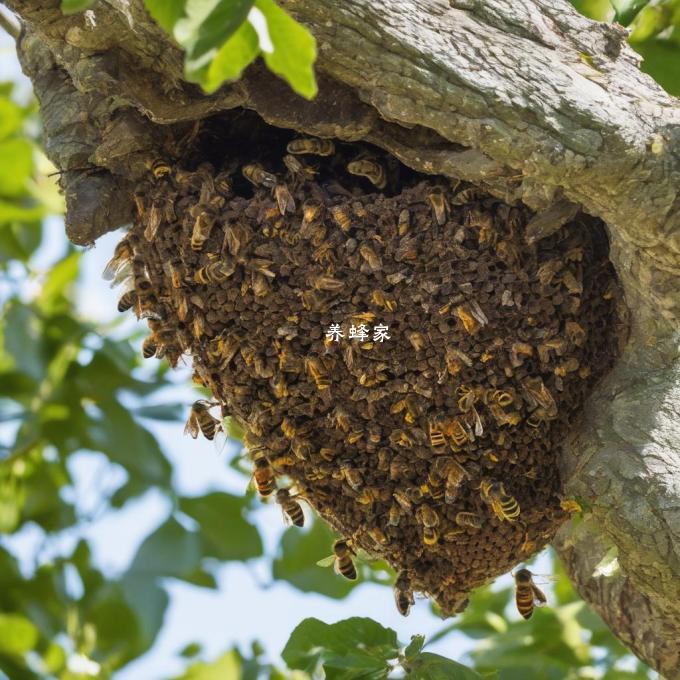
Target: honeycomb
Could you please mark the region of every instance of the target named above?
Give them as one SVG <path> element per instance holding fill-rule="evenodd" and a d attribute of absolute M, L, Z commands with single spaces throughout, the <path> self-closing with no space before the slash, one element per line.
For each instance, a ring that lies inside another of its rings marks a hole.
<path fill-rule="evenodd" d="M 570 511 L 562 496 L 558 465 L 562 446 L 595 383 L 610 369 L 619 351 L 619 293 L 602 222 L 580 212 L 569 222 L 526 231 L 533 215 L 526 206 L 511 206 L 464 183 L 414 173 L 380 150 L 363 145 L 327 140 L 301 141 L 288 131 L 278 131 L 258 146 L 242 144 L 233 154 L 181 163 L 157 161 L 135 195 L 139 217 L 118 248 L 109 269 L 130 271 L 130 288 L 118 306 L 147 319 L 152 332 L 144 346 L 145 356 L 164 356 L 174 367 L 183 355 L 193 359 L 194 379 L 212 392 L 216 404 L 243 426 L 252 458 L 272 467 L 282 485 L 291 486 L 357 551 L 385 560 L 397 570 L 402 590 L 423 592 L 434 599 L 446 616 L 462 610 L 471 590 L 513 567 L 548 544 Z"/>

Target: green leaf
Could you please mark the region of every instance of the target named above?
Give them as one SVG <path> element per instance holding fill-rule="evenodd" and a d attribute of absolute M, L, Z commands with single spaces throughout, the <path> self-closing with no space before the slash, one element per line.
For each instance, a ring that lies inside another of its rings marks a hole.
<path fill-rule="evenodd" d="M 168 33 L 172 35 L 173 29 L 176 23 L 184 16 L 187 0 L 144 0 L 145 7 L 154 20 Z"/>
<path fill-rule="evenodd" d="M 0 140 L 3 140 L 20 129 L 24 119 L 24 112 L 21 107 L 11 100 L 5 97 L 0 97 Z"/>
<path fill-rule="evenodd" d="M 259 43 L 257 34 L 250 22 L 245 21 L 219 49 L 207 68 L 202 80 L 203 87 L 209 94 L 215 91 L 225 82 L 234 81 L 241 77 L 243 71 L 259 54 Z"/>
<path fill-rule="evenodd" d="M 293 631 L 282 653 L 282 657 L 289 667 L 312 673 L 320 664 L 326 672 L 326 677 L 344 678 L 348 680 L 352 678 L 387 677 L 388 661 L 398 656 L 399 646 L 395 631 L 384 627 L 371 619 L 355 617 L 332 624 L 327 624 L 315 618 L 304 619 Z"/>
<path fill-rule="evenodd" d="M 0 195 L 4 197 L 16 197 L 22 195 L 25 191 L 27 181 L 30 177 L 33 169 L 33 161 L 32 157 L 33 149 L 31 142 L 23 138 L 15 138 L 0 142 Z"/>
<path fill-rule="evenodd" d="M 37 205 L 18 205 L 17 203 L 0 200 L 0 225 L 12 222 L 32 222 L 36 220 L 40 220 L 45 214 L 45 210 L 43 206 Z"/>
<path fill-rule="evenodd" d="M 242 497 L 233 496 L 223 492 L 214 492 L 203 496 L 191 498 L 185 497 L 179 500 L 179 509 L 200 524 L 200 535 L 203 541 L 204 554 L 223 560 L 243 560 L 262 555 L 263 550 L 261 538 L 256 528 L 245 520 L 243 515 L 246 503 Z"/>
<path fill-rule="evenodd" d="M 48 312 L 53 310 L 59 302 L 63 303 L 67 303 L 67 296 L 69 292 L 69 287 L 76 281 L 79 271 L 81 253 L 73 252 L 68 255 L 52 266 L 49 273 L 44 282 L 38 299 L 38 303 L 42 310 Z"/>
<path fill-rule="evenodd" d="M 129 574 L 140 575 L 144 574 L 156 577 L 165 576 L 181 577 L 186 574 L 192 573 L 200 564 L 203 554 L 200 536 L 197 532 L 191 532 L 180 525 L 175 519 L 170 518 L 146 539 L 139 548 L 128 571 Z"/>
<path fill-rule="evenodd" d="M 272 572 L 275 579 L 288 581 L 293 586 L 304 592 L 317 592 L 336 599 L 346 597 L 356 584 L 335 573 L 332 568 L 323 568 L 316 565 L 318 561 L 329 556 L 332 552 L 332 546 L 336 537 L 323 522 L 314 520 L 308 531 L 301 531 L 294 526 L 285 531 L 281 540 L 281 554 L 274 560 Z"/>
<path fill-rule="evenodd" d="M 230 438 L 242 441 L 244 436 L 245 432 L 242 426 L 231 416 L 226 416 L 228 417 L 224 418 L 223 424 L 226 433 Z"/>
<path fill-rule="evenodd" d="M 404 655 L 408 660 L 420 654 L 425 642 L 425 637 L 422 635 L 414 635 L 411 637 L 411 641 L 404 651 Z"/>
<path fill-rule="evenodd" d="M 640 69 L 652 76 L 669 94 L 680 97 L 680 46 L 668 40 L 658 39 L 653 39 L 643 42 L 632 42 L 632 47 L 644 58 Z"/>
<path fill-rule="evenodd" d="M 179 653 L 179 655 L 185 658 L 192 658 L 199 655 L 202 652 L 203 648 L 201 644 L 197 642 L 193 642 L 186 645 Z"/>
<path fill-rule="evenodd" d="M 25 305 L 14 303 L 5 308 L 4 313 L 5 320 L 4 339 L 4 349 L 13 356 L 16 367 L 37 381 L 42 380 L 45 374 L 45 360 L 43 354 L 43 348 L 42 327 L 32 309 Z"/>
<path fill-rule="evenodd" d="M 318 91 L 313 67 L 316 57 L 316 41 L 309 31 L 291 17 L 272 0 L 256 0 L 255 7 L 260 10 L 266 19 L 269 36 L 273 45 L 273 52 L 268 52 L 263 49 L 263 57 L 267 65 L 273 72 L 282 77 L 290 84 L 294 91 L 308 99 L 314 98 Z"/>
<path fill-rule="evenodd" d="M 88 8 L 93 4 L 94 0 L 61 0 L 61 9 L 64 14 L 72 14 L 77 13 L 83 11 Z"/>
<path fill-rule="evenodd" d="M 611 3 L 615 11 L 615 20 L 624 26 L 628 26 L 642 8 L 649 3 L 649 0 L 611 0 Z"/>
<path fill-rule="evenodd" d="M 471 669 L 463 665 L 439 655 L 427 652 L 423 652 L 414 658 L 409 660 L 408 665 L 409 672 L 406 677 L 410 680 L 479 680 L 481 676 Z"/>
<path fill-rule="evenodd" d="M 236 650 L 231 650 L 212 663 L 201 662 L 190 665 L 184 674 L 174 680 L 239 680 L 241 677 L 241 659 Z"/>
<path fill-rule="evenodd" d="M 22 655 L 34 649 L 38 641 L 39 634 L 35 625 L 30 621 L 22 616 L 15 614 L 4 614 L 0 613 L 0 653 L 11 655 Z"/>
<path fill-rule="evenodd" d="M 42 665 L 45 672 L 51 675 L 57 674 L 64 669 L 66 662 L 66 652 L 60 645 L 54 642 L 50 642 L 42 655 Z"/>

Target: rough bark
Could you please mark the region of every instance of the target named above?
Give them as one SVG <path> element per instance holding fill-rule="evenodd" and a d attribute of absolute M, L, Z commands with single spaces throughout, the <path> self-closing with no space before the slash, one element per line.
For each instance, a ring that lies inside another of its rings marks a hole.
<path fill-rule="evenodd" d="M 578 589 L 636 654 L 668 677 L 680 678 L 680 412 L 677 315 L 680 296 L 676 293 L 680 259 L 680 104 L 639 71 L 638 58 L 626 44 L 623 28 L 587 21 L 562 0 L 429 0 L 388 0 L 378 3 L 367 0 L 285 0 L 281 3 L 312 29 L 319 43 L 320 95 L 311 103 L 292 95 L 286 86 L 259 67 L 250 68 L 243 80 L 208 96 L 182 79 L 181 55 L 144 13 L 140 0 L 103 0 L 83 15 L 61 17 L 57 0 L 5 0 L 25 23 L 19 53 L 42 105 L 48 153 L 65 173 L 68 235 L 75 243 L 88 243 L 130 218 L 130 188 L 158 147 L 173 150 L 187 133 L 191 122 L 236 106 L 254 109 L 270 124 L 351 140 L 364 139 L 389 150 L 414 169 L 467 179 L 510 201 L 522 200 L 539 211 L 558 201 L 571 201 L 606 220 L 611 238 L 611 258 L 622 281 L 631 318 L 631 337 L 620 363 L 593 396 L 583 422 L 569 444 L 563 467 L 568 489 L 591 505 L 579 526 L 564 528 L 557 546 Z M 593 567 L 611 546 L 617 546 L 619 569 L 608 576 L 593 575 Z"/>

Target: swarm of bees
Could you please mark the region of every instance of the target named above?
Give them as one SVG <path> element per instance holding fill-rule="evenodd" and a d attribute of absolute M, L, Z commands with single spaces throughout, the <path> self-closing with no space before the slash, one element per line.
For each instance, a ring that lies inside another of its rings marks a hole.
<path fill-rule="evenodd" d="M 212 399 L 195 402 L 186 432 L 213 438 L 222 425 L 210 409 L 219 407 L 244 427 L 256 487 L 263 498 L 276 501 L 290 524 L 303 526 L 302 499 L 344 537 L 333 545 L 333 563 L 344 578 L 357 578 L 353 558 L 360 550 L 388 561 L 398 572 L 394 602 L 407 615 L 416 591 L 434 598 L 446 615 L 463 609 L 469 592 L 544 547 L 570 513 L 561 495 L 558 460 L 561 445 L 595 383 L 610 369 L 619 351 L 621 304 L 602 223 L 582 213 L 561 227 L 524 233 L 532 213 L 524 206 L 510 206 L 471 187 L 439 177 L 418 176 L 378 149 L 326 139 L 305 138 L 269 128 L 256 155 L 232 139 L 221 148 L 233 150 L 227 161 L 205 151 L 212 162 L 151 163 L 147 182 L 135 193 L 138 216 L 107 267 L 106 277 L 127 286 L 117 306 L 147 320 L 151 331 L 143 356 L 165 357 L 173 367 L 185 356 L 192 361 L 195 382 L 211 390 Z M 517 572 L 518 604 L 524 613 L 540 597 L 522 570 Z M 388 325 L 390 340 L 350 338 L 350 327 Z M 325 335 L 330 324 L 340 324 L 344 335 L 337 341 Z M 296 487 L 278 485 L 283 476 Z"/>

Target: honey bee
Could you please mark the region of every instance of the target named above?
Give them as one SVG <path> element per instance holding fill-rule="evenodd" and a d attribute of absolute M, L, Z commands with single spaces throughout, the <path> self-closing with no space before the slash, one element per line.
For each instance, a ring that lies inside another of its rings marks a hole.
<path fill-rule="evenodd" d="M 213 227 L 218 217 L 218 211 L 224 203 L 224 198 L 218 195 L 207 198 L 202 195 L 198 203 L 189 210 L 189 215 L 194 218 L 190 243 L 192 250 L 196 251 L 200 251 L 210 236 Z"/>
<path fill-rule="evenodd" d="M 255 163 L 243 166 L 242 171 L 243 176 L 249 181 L 256 186 L 263 186 L 272 189 L 276 186 L 277 182 L 276 176 L 264 170 L 264 168 L 260 165 Z"/>
<path fill-rule="evenodd" d="M 345 480 L 352 490 L 357 492 L 360 491 L 363 485 L 363 477 L 361 473 L 358 469 L 352 467 L 349 461 L 343 461 L 340 465 L 340 470 Z"/>
<path fill-rule="evenodd" d="M 479 529 L 482 525 L 482 518 L 478 514 L 471 512 L 458 512 L 455 519 L 456 523 L 461 526 L 469 527 Z"/>
<path fill-rule="evenodd" d="M 408 512 L 410 512 L 412 508 L 412 503 L 408 495 L 405 491 L 401 490 L 395 490 L 393 493 L 393 497 L 402 509 Z"/>
<path fill-rule="evenodd" d="M 465 385 L 460 385 L 457 389 L 457 394 L 459 395 L 458 406 L 462 413 L 467 413 L 471 409 L 481 396 L 481 392 L 480 388 L 471 388 Z"/>
<path fill-rule="evenodd" d="M 108 281 L 114 280 L 118 271 L 133 257 L 133 249 L 130 240 L 126 237 L 121 240 L 116 246 L 112 257 L 107 263 L 102 274 L 102 278 Z"/>
<path fill-rule="evenodd" d="M 407 334 L 407 337 L 410 343 L 414 350 L 418 351 L 422 350 L 425 346 L 426 340 L 425 336 L 421 333 L 416 331 L 412 331 Z"/>
<path fill-rule="evenodd" d="M 331 418 L 336 427 L 344 431 L 344 432 L 348 432 L 351 426 L 351 420 L 349 414 L 345 410 L 338 406 L 334 410 Z"/>
<path fill-rule="evenodd" d="M 258 493 L 263 497 L 268 497 L 276 490 L 276 476 L 273 468 L 268 460 L 265 456 L 261 456 L 255 459 L 254 464 L 253 479 Z"/>
<path fill-rule="evenodd" d="M 387 524 L 390 526 L 398 526 L 400 521 L 401 513 L 399 509 L 399 506 L 393 503 L 390 507 L 388 515 L 388 519 Z"/>
<path fill-rule="evenodd" d="M 520 516 L 520 506 L 514 497 L 506 493 L 502 482 L 493 482 L 489 480 L 483 480 L 480 485 L 481 493 L 483 500 L 488 503 L 496 516 L 502 521 L 514 521 Z"/>
<path fill-rule="evenodd" d="M 463 366 L 472 367 L 473 363 L 472 359 L 466 354 L 457 348 L 452 346 L 447 346 L 445 356 L 447 365 L 447 369 L 451 375 L 455 375 L 462 370 Z"/>
<path fill-rule="evenodd" d="M 423 542 L 427 545 L 433 545 L 437 543 L 439 537 L 437 529 L 439 522 L 439 517 L 435 511 L 426 504 L 422 504 L 418 509 L 416 513 L 416 517 L 423 526 Z"/>
<path fill-rule="evenodd" d="M 430 421 L 429 424 L 429 437 L 431 446 L 436 450 L 439 449 L 443 449 L 446 445 L 446 440 L 441 426 Z"/>
<path fill-rule="evenodd" d="M 557 376 L 563 377 L 572 372 L 578 370 L 580 365 L 579 360 L 574 357 L 570 357 L 570 358 L 560 363 L 559 365 L 555 367 L 554 372 Z"/>
<path fill-rule="evenodd" d="M 551 338 L 538 345 L 537 351 L 540 362 L 545 364 L 549 362 L 551 357 L 551 353 L 554 352 L 559 356 L 563 355 L 567 348 L 567 341 L 562 338 Z"/>
<path fill-rule="evenodd" d="M 194 274 L 194 279 L 197 283 L 205 285 L 220 283 L 233 275 L 236 270 L 236 263 L 233 261 L 215 260 L 204 266 L 199 268 Z"/>
<path fill-rule="evenodd" d="M 149 164 L 149 168 L 152 175 L 155 179 L 160 179 L 169 175 L 172 171 L 172 169 L 168 162 L 160 158 L 153 161 Z"/>
<path fill-rule="evenodd" d="M 331 380 L 323 361 L 319 358 L 309 356 L 311 357 L 306 357 L 304 361 L 306 370 L 310 378 L 315 382 L 316 386 L 319 391 L 325 390 L 329 388 L 331 384 Z"/>
<path fill-rule="evenodd" d="M 468 441 L 469 437 L 468 432 L 461 422 L 457 418 L 453 418 L 444 429 L 445 434 L 450 437 L 454 445 L 454 446 L 461 447 Z"/>
<path fill-rule="evenodd" d="M 516 571 L 513 575 L 515 582 L 515 599 L 518 612 L 524 619 L 528 620 L 532 615 L 535 607 L 545 605 L 547 601 L 545 594 L 535 585 L 532 572 L 525 568 Z"/>
<path fill-rule="evenodd" d="M 279 211 L 283 215 L 287 212 L 295 212 L 295 202 L 287 186 L 282 183 L 277 183 L 273 190 Z"/>
<path fill-rule="evenodd" d="M 410 580 L 407 575 L 406 572 L 402 571 L 398 575 L 394 585 L 394 592 L 395 602 L 397 609 L 402 616 L 408 616 L 411 607 L 415 601 L 410 585 Z"/>
<path fill-rule="evenodd" d="M 558 258 L 553 258 L 540 264 L 537 270 L 537 276 L 540 283 L 545 286 L 550 285 L 556 274 L 563 269 L 564 265 L 562 261 Z"/>
<path fill-rule="evenodd" d="M 300 495 L 291 495 L 289 489 L 285 488 L 281 488 L 276 491 L 275 501 L 280 505 L 285 518 L 286 518 L 295 526 L 300 527 L 304 527 L 304 514 L 301 504 L 296 500 Z"/>
<path fill-rule="evenodd" d="M 335 558 L 335 569 L 337 573 L 350 580 L 356 580 L 357 576 L 357 572 L 352 557 L 353 552 L 350 547 L 347 539 L 338 539 L 333 545 L 333 550 Z"/>
<path fill-rule="evenodd" d="M 155 334 L 151 334 L 143 341 L 142 348 L 142 354 L 145 359 L 149 359 L 156 355 L 158 347 Z"/>
<path fill-rule="evenodd" d="M 458 491 L 464 479 L 469 476 L 463 467 L 456 461 L 452 460 L 448 463 L 445 488 L 445 495 L 444 499 L 447 504 L 453 503 L 458 495 Z"/>
<path fill-rule="evenodd" d="M 282 159 L 284 164 L 292 176 L 297 180 L 304 181 L 313 179 L 317 173 L 316 169 L 303 163 L 293 155 L 287 154 Z"/>
<path fill-rule="evenodd" d="M 524 397 L 531 407 L 539 410 L 543 419 L 549 420 L 557 417 L 558 411 L 556 403 L 550 392 L 545 386 L 541 378 L 537 377 L 535 378 L 528 378 L 522 382 L 524 389 Z"/>
<path fill-rule="evenodd" d="M 378 290 L 373 291 L 371 298 L 372 302 L 376 305 L 382 307 L 386 310 L 391 312 L 395 311 L 397 307 L 397 303 L 395 299 L 386 295 L 382 290 L 376 289 Z"/>
<path fill-rule="evenodd" d="M 403 236 L 407 234 L 410 230 L 411 226 L 411 222 L 410 213 L 408 209 L 402 209 L 399 214 L 397 225 L 397 229 L 399 236 Z"/>
<path fill-rule="evenodd" d="M 579 347 L 583 345 L 587 336 L 587 333 L 581 325 L 574 321 L 567 321 L 565 324 L 565 331 L 567 336 L 571 343 Z"/>
<path fill-rule="evenodd" d="M 583 292 L 583 288 L 582 283 L 578 281 L 574 274 L 570 270 L 566 270 L 562 275 L 561 280 L 562 285 L 566 288 L 569 293 L 573 295 L 579 295 Z"/>
<path fill-rule="evenodd" d="M 427 194 L 427 199 L 432 208 L 436 223 L 441 226 L 446 223 L 448 215 L 449 207 L 442 187 L 433 187 L 431 191 Z"/>
<path fill-rule="evenodd" d="M 317 290 L 336 292 L 341 290 L 346 285 L 343 281 L 327 276 L 322 275 L 313 277 L 310 281 L 310 285 Z"/>
<path fill-rule="evenodd" d="M 393 414 L 404 412 L 404 421 L 410 424 L 415 423 L 420 414 L 420 410 L 418 404 L 412 396 L 408 396 L 396 402 L 390 409 L 390 413 Z"/>
<path fill-rule="evenodd" d="M 364 243 L 360 245 L 359 250 L 360 255 L 366 262 L 371 270 L 375 272 L 380 270 L 382 266 L 382 261 L 380 257 L 370 245 Z"/>
<path fill-rule="evenodd" d="M 384 189 L 386 185 L 386 173 L 384 167 L 376 161 L 366 159 L 351 161 L 347 166 L 347 170 L 350 174 L 367 178 L 377 189 Z"/>
<path fill-rule="evenodd" d="M 373 540 L 377 545 L 386 545 L 390 542 L 388 537 L 386 535 L 379 527 L 372 527 L 367 532 Z"/>
<path fill-rule="evenodd" d="M 286 147 L 288 153 L 296 155 L 305 155 L 305 154 L 321 156 L 331 156 L 335 151 L 335 147 L 333 141 L 329 139 L 311 138 L 300 138 L 291 140 Z"/>
<path fill-rule="evenodd" d="M 121 313 L 127 311 L 133 307 L 137 302 L 137 293 L 133 290 L 129 290 L 121 296 L 118 302 L 117 307 L 117 311 Z"/>
<path fill-rule="evenodd" d="M 184 429 L 184 434 L 190 434 L 193 439 L 196 439 L 200 431 L 206 439 L 213 440 L 217 431 L 221 426 L 221 421 L 210 413 L 210 409 L 218 403 L 202 399 L 197 401 L 192 405 L 189 418 Z"/>
<path fill-rule="evenodd" d="M 331 214 L 334 220 L 343 232 L 348 232 L 352 225 L 352 216 L 346 205 L 337 205 L 329 207 Z"/>

